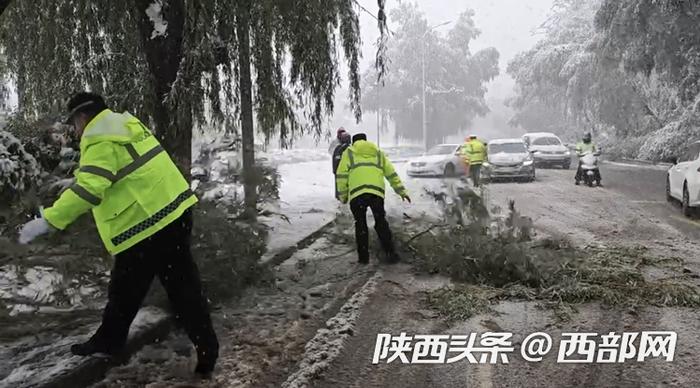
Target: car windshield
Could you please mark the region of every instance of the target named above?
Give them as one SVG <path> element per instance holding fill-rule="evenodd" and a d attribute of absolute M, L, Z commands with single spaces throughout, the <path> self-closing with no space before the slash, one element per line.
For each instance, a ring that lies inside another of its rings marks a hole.
<path fill-rule="evenodd" d="M 525 144 L 517 142 L 512 143 L 503 143 L 489 144 L 488 150 L 490 154 L 503 153 L 523 153 L 527 152 Z"/>
<path fill-rule="evenodd" d="M 414 156 L 421 155 L 422 153 L 422 149 L 420 148 L 416 148 L 410 147 L 412 148 L 407 148 L 401 149 L 400 155 L 410 156 Z"/>
<path fill-rule="evenodd" d="M 384 153 L 388 156 L 397 156 L 399 153 L 399 149 L 393 147 L 383 148 Z"/>
<path fill-rule="evenodd" d="M 534 139 L 531 144 L 534 145 L 544 146 L 549 145 L 561 145 L 561 143 L 559 139 L 555 137 L 540 137 Z"/>
<path fill-rule="evenodd" d="M 436 146 L 430 149 L 427 153 L 427 155 L 447 155 L 452 153 L 455 152 L 456 148 L 455 146 L 448 145 L 444 145 L 442 146 Z"/>

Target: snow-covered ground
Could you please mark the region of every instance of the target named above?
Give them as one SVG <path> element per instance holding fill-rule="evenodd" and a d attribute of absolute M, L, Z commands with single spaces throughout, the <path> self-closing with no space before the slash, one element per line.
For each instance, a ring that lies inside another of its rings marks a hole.
<path fill-rule="evenodd" d="M 318 161 L 279 165 L 278 169 L 282 179 L 280 190 L 280 200 L 278 206 L 272 210 L 285 216 L 287 220 L 277 214 L 260 220 L 270 227 L 268 250 L 262 260 L 266 260 L 304 238 L 335 218 L 341 206 L 334 196 L 335 188 L 330 159 Z"/>
<path fill-rule="evenodd" d="M 268 159 L 275 165 L 302 163 L 314 161 L 327 161 L 328 166 L 330 166 L 330 156 L 326 150 L 322 149 L 275 149 L 260 153 L 260 157 Z"/>
<path fill-rule="evenodd" d="M 326 153 L 299 150 L 273 152 L 268 154 L 271 163 L 277 167 L 282 180 L 279 191 L 280 201 L 269 208 L 274 214 L 260 219 L 270 227 L 268 251 L 263 259 L 267 259 L 298 242 L 336 218 L 339 213 L 349 214 L 349 206 L 340 204 L 334 197 L 335 188 L 330 159 Z M 62 331 L 42 333 L 39 339 L 23 338 L 0 344 L 0 358 L 4 366 L 0 370 L 0 386 L 30 386 L 20 381 L 37 382 L 44 378 L 62 374 L 81 365 L 81 359 L 72 357 L 67 352 L 70 344 L 81 340 L 92 330 L 98 317 L 92 316 L 99 310 L 85 310 L 83 318 L 81 311 L 55 311 L 56 316 L 68 321 L 62 326 Z M 12 315 L 37 311 L 37 307 L 15 302 L 26 299 L 34 301 L 42 306 L 55 305 L 61 300 L 65 306 L 81 306 L 81 299 L 93 299 L 92 293 L 100 289 L 86 284 L 76 284 L 76 279 L 67 279 L 53 269 L 40 266 L 22 268 L 15 266 L 0 267 L 0 298 L 14 301 Z M 444 181 L 437 179 L 407 179 L 402 164 L 396 166 L 415 202 L 411 205 L 402 202 L 398 196 L 389 190 L 387 197 L 387 209 L 391 217 L 405 222 L 425 212 L 435 212 L 434 202 L 423 190 L 427 186 L 434 190 L 444 189 Z M 70 313 L 81 317 L 71 324 Z M 344 232 L 352 234 L 351 223 Z M 26 349 L 18 353 L 17 348 Z M 239 191 L 237 186 L 230 190 Z M 45 357 L 36 357 L 43 353 Z"/>
<path fill-rule="evenodd" d="M 268 250 L 263 260 L 268 259 L 307 236 L 334 219 L 339 212 L 349 213 L 349 206 L 340 204 L 334 197 L 335 187 L 330 160 L 317 161 L 279 165 L 278 169 L 282 179 L 279 206 L 273 210 L 289 218 L 289 222 L 278 216 L 263 218 L 262 221 L 271 227 Z M 396 169 L 408 190 L 413 201 L 412 204 L 405 203 L 391 190 L 387 181 L 387 190 L 386 207 L 388 215 L 396 220 L 409 220 L 426 214 L 437 215 L 434 200 L 427 194 L 426 189 L 438 192 L 446 190 L 451 186 L 463 184 L 457 179 L 420 179 L 408 178 L 405 171 L 405 164 L 396 164 Z M 371 218 L 370 211 L 367 216 Z"/>
<path fill-rule="evenodd" d="M 51 380 L 64 376 L 77 368 L 94 363 L 96 359 L 74 356 L 69 352 L 70 345 L 87 340 L 86 332 L 93 332 L 98 324 L 90 324 L 87 328 L 79 325 L 85 321 L 80 320 L 69 333 L 63 333 L 43 332 L 31 337 L 25 337 L 13 342 L 0 343 L 0 360 L 4 360 L 0 365 L 0 388 L 10 388 L 33 387 L 41 386 Z M 140 310 L 132 325 L 129 336 L 131 340 L 159 322 L 167 318 L 166 312 L 154 307 L 147 307 Z"/>

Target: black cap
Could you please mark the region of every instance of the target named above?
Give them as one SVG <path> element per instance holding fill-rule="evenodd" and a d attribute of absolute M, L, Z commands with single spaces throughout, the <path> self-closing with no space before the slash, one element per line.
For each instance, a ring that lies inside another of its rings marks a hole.
<path fill-rule="evenodd" d="M 355 134 L 352 138 L 352 143 L 354 143 L 361 140 L 366 141 L 367 139 L 367 138 L 366 134 L 362 133 L 357 133 L 359 134 Z"/>
<path fill-rule="evenodd" d="M 102 96 L 94 93 L 86 92 L 81 92 L 74 95 L 69 101 L 67 105 L 67 115 L 64 121 L 65 124 L 70 124 L 75 114 L 83 112 L 97 112 L 108 108 Z"/>

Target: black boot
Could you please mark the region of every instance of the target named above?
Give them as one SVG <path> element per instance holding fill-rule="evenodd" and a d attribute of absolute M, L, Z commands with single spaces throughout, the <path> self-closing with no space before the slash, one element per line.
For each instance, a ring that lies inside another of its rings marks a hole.
<path fill-rule="evenodd" d="M 203 351 L 199 348 L 197 352 L 198 354 L 198 362 L 194 372 L 201 378 L 204 379 L 209 379 L 213 373 L 218 355 L 219 347 L 218 342 L 214 341 L 214 342 L 207 346 L 208 351 Z"/>
<path fill-rule="evenodd" d="M 395 264 L 401 261 L 401 257 L 394 251 L 391 251 L 387 253 L 387 263 L 390 264 Z"/>
<path fill-rule="evenodd" d="M 199 361 L 195 369 L 195 374 L 199 376 L 200 378 L 205 379 L 210 379 L 212 376 L 213 371 L 215 366 L 215 362 L 213 362 Z"/>
<path fill-rule="evenodd" d="M 369 264 L 369 255 L 367 254 L 359 254 L 358 257 L 358 263 L 364 265 Z"/>
<path fill-rule="evenodd" d="M 92 338 L 86 342 L 72 345 L 70 350 L 72 354 L 80 356 L 86 356 L 96 354 L 111 356 L 118 352 L 113 349 L 111 349 L 106 345 Z"/>

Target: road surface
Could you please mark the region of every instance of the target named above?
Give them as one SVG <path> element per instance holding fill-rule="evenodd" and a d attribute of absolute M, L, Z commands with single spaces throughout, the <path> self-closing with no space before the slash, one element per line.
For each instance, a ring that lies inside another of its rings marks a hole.
<path fill-rule="evenodd" d="M 251 288 L 236 305 L 216 311 L 215 319 L 222 344 L 221 361 L 212 382 L 197 382 L 190 377 L 193 361 L 192 352 L 181 351 L 188 343 L 181 334 L 143 350 L 126 366 L 113 370 L 98 387 L 313 387 L 324 388 L 365 387 L 621 387 L 696 386 L 700 378 L 700 312 L 685 308 L 612 308 L 593 303 L 580 306 L 570 321 L 558 325 L 549 311 L 540 309 L 535 302 L 502 302 L 494 307 L 495 313 L 477 315 L 465 321 L 448 324 L 422 302 L 427 292 L 450 283 L 442 277 L 419 275 L 408 265 L 358 267 L 354 262 L 352 226 L 346 211 L 332 231 L 276 268 L 274 285 Z M 539 170 L 536 183 L 493 183 L 485 191 L 490 205 L 504 206 L 513 198 L 520 213 L 532 218 L 540 236 L 563 236 L 579 246 L 602 244 L 646 247 L 655 254 L 685 258 L 688 273 L 700 274 L 700 226 L 696 221 L 683 219 L 678 208 L 664 201 L 664 170 L 656 168 L 605 164 L 602 171 L 605 188 L 574 187 L 573 171 Z M 540 363 L 526 362 L 516 354 L 505 365 L 472 365 L 465 361 L 439 365 L 372 364 L 377 334 L 463 334 L 493 331 L 514 333 L 515 346 L 532 332 L 545 332 L 555 338 L 564 332 L 638 332 L 651 330 L 676 331 L 679 337 L 674 361 L 613 364 L 557 364 L 550 356 Z M 422 191 L 446 184 L 440 179 L 405 179 L 415 203 L 408 207 L 392 195 L 387 201 L 394 228 L 400 228 L 403 217 L 434 211 L 435 205 Z M 307 163 L 305 169 L 326 169 L 326 162 L 315 167 Z"/>
<path fill-rule="evenodd" d="M 346 345 L 343 351 L 326 374 L 314 383 L 314 387 L 566 387 L 574 386 L 619 387 L 696 386 L 700 378 L 700 344 L 696 338 L 700 315 L 696 310 L 676 308 L 612 309 L 593 304 L 582 306 L 571 322 L 558 327 L 547 314 L 532 303 L 503 302 L 495 309 L 499 313 L 476 316 L 469 320 L 448 325 L 418 303 L 425 292 L 443 285 L 438 279 L 415 277 L 407 266 L 385 270 L 383 280 L 360 317 L 356 335 Z M 666 203 L 664 197 L 665 172 L 661 169 L 606 165 L 602 168 L 606 188 L 574 187 L 572 177 L 573 171 L 540 170 L 537 182 L 529 184 L 491 184 L 488 192 L 491 202 L 504 205 L 509 198 L 516 199 L 516 207 L 524 214 L 533 217 L 536 227 L 544 234 L 563 235 L 582 245 L 599 242 L 608 244 L 643 245 L 660 254 L 668 253 L 685 257 L 689 270 L 700 274 L 700 250 L 696 242 L 700 229 L 697 222 L 683 219 L 675 206 Z M 555 337 L 566 331 L 603 333 L 669 329 L 678 333 L 677 357 L 672 363 L 657 362 L 614 364 L 605 365 L 557 364 L 551 359 L 538 363 L 527 363 L 517 356 L 506 365 L 471 365 L 464 361 L 447 365 L 403 365 L 399 363 L 372 365 L 377 333 L 440 334 L 466 334 L 471 332 L 502 331 L 512 332 L 516 341 L 521 341 L 526 334 L 542 331 Z"/>

